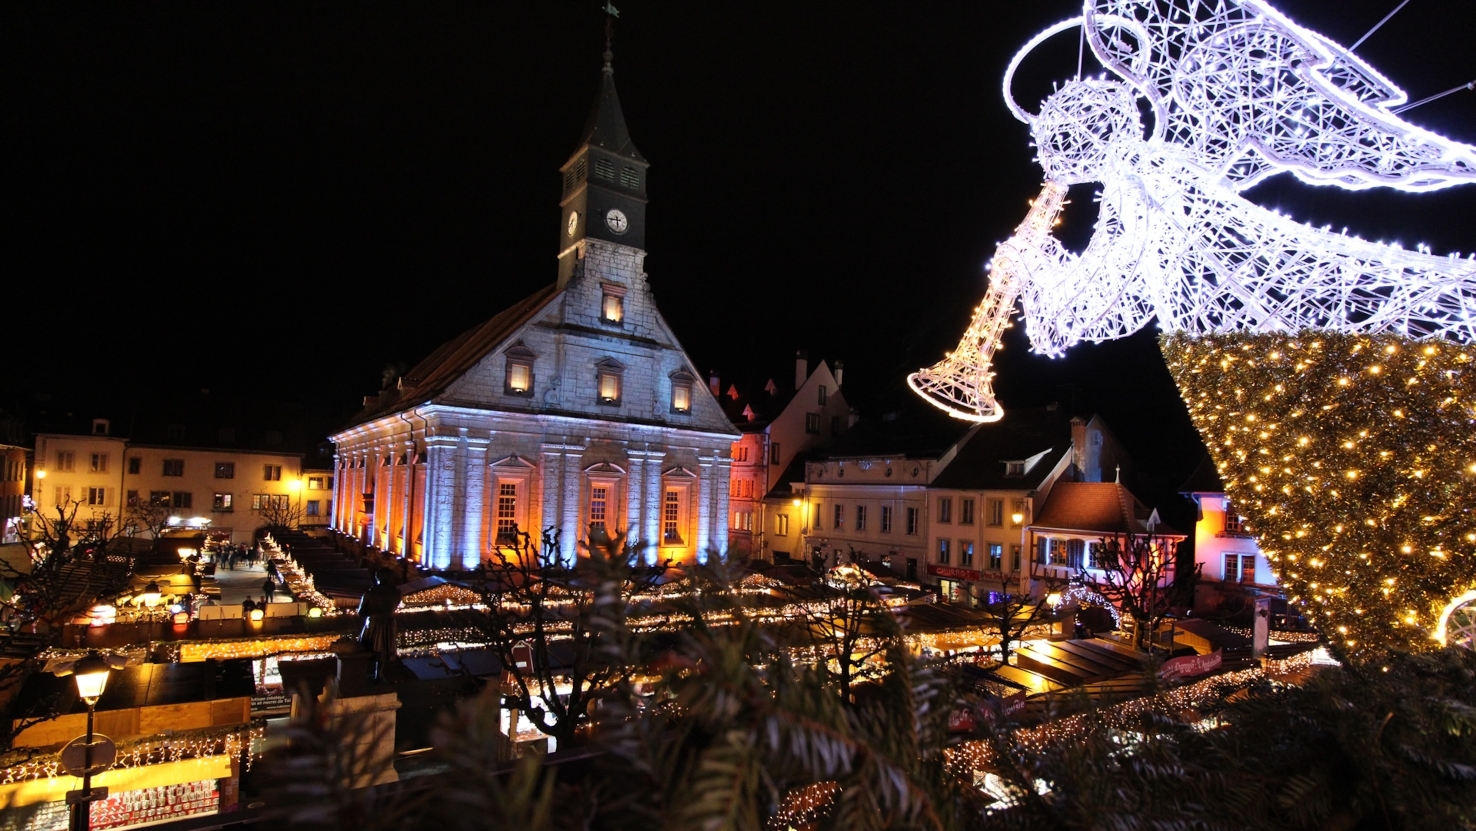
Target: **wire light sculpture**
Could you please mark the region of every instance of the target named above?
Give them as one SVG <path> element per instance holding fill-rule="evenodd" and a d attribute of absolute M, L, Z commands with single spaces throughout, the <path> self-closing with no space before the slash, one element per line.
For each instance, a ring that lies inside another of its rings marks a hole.
<path fill-rule="evenodd" d="M 1299 26 L 1260 0 L 1086 0 L 1083 15 L 1050 27 L 1031 40 L 1012 60 L 1004 78 L 1005 103 L 1030 129 L 1046 179 L 1026 219 L 991 261 L 988 291 L 957 350 L 907 380 L 924 399 L 959 418 L 989 423 L 1004 415 L 993 395 L 991 362 L 1018 298 L 1032 350 L 1057 357 L 1074 344 L 1127 337 L 1157 317 L 1161 328 L 1187 333 L 1288 332 L 1314 328 L 1353 333 L 1392 333 L 1416 339 L 1476 340 L 1476 258 L 1441 256 L 1307 226 L 1243 199 L 1242 190 L 1285 171 L 1305 182 L 1355 190 L 1380 186 L 1421 193 L 1476 180 L 1476 149 L 1406 123 L 1391 112 L 1407 101 L 1405 93 L 1348 50 Z M 1031 114 L 1013 100 L 1010 84 L 1024 57 L 1049 36 L 1081 27 L 1094 55 L 1116 78 L 1069 80 Z M 1070 185 L 1090 182 L 1101 186 L 1100 216 L 1093 237 L 1080 256 L 1064 249 L 1050 234 Z M 1138 113 L 1141 100 L 1153 118 L 1146 132 Z"/>

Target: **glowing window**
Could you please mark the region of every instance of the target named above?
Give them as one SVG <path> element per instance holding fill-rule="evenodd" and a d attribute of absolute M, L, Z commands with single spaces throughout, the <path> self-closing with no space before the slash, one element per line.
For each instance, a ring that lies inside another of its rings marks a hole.
<path fill-rule="evenodd" d="M 603 296 L 602 309 L 602 317 L 605 322 L 614 323 L 619 323 L 623 321 L 623 297 L 605 292 Z"/>
<path fill-rule="evenodd" d="M 619 406 L 622 396 L 622 386 L 623 366 L 612 359 L 607 358 L 597 363 L 597 397 L 600 404 Z"/>
<path fill-rule="evenodd" d="M 533 352 L 518 342 L 505 352 L 505 394 L 527 397 L 532 395 L 534 387 L 534 375 L 533 371 L 535 356 Z"/>
<path fill-rule="evenodd" d="M 605 533 L 607 529 L 608 501 L 609 490 L 607 486 L 597 485 L 591 487 L 590 508 L 589 512 L 591 537 L 598 533 Z"/>
<path fill-rule="evenodd" d="M 516 541 L 517 523 L 516 519 L 517 503 L 517 483 L 505 483 L 499 483 L 496 522 L 496 542 L 501 543 L 512 543 Z"/>
<path fill-rule="evenodd" d="M 693 379 L 687 374 L 682 372 L 671 375 L 671 408 L 674 413 L 687 413 L 691 411 L 692 401 Z"/>
<path fill-rule="evenodd" d="M 665 491 L 663 506 L 663 542 L 667 544 L 682 544 L 682 539 L 680 533 L 681 505 L 680 491 L 676 489 L 669 489 Z"/>

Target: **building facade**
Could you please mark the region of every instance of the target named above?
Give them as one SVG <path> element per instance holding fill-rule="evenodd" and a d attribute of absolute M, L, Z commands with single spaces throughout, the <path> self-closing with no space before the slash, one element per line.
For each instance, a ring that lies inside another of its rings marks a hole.
<path fill-rule="evenodd" d="M 77 504 L 77 520 L 83 522 L 107 519 L 126 524 L 129 507 L 138 502 L 171 508 L 171 525 L 209 530 L 241 543 L 250 539 L 257 529 L 268 524 L 262 515 L 282 506 L 292 507 L 302 496 L 302 455 L 235 448 L 207 448 L 137 442 L 113 434 L 111 421 L 94 418 L 89 434 L 44 432 L 36 435 L 31 496 L 35 509 L 53 517 L 58 506 Z"/>
<path fill-rule="evenodd" d="M 1201 582 L 1232 584 L 1249 588 L 1278 592 L 1279 584 L 1265 556 L 1261 551 L 1244 517 L 1235 510 L 1210 459 L 1206 456 L 1181 490 L 1196 503 L 1197 517 L 1194 530 L 1195 559 L 1201 570 Z"/>
<path fill-rule="evenodd" d="M 352 426 L 331 436 L 335 449 L 333 528 L 432 570 L 470 570 L 525 531 L 546 545 L 557 544 L 564 562 L 571 562 L 585 542 L 624 534 L 648 560 L 700 561 L 726 545 L 733 429 L 658 311 L 643 268 L 648 163 L 630 140 L 607 59 L 593 111 L 579 146 L 562 167 L 557 281 L 442 346 L 378 396 L 370 396 Z"/>
<path fill-rule="evenodd" d="M 791 485 L 804 479 L 804 460 L 812 449 L 824 446 L 850 428 L 852 414 L 841 389 L 842 369 L 838 362 L 834 373 L 823 359 L 812 367 L 803 351 L 796 355 L 793 393 L 781 393 L 771 377 L 761 390 L 743 393 L 733 384 L 718 398 L 742 437 L 732 445 L 731 513 L 727 544 L 735 555 L 768 562 L 802 555 L 798 526 L 790 527 L 796 493 Z M 720 395 L 715 376 L 711 381 L 714 395 Z"/>

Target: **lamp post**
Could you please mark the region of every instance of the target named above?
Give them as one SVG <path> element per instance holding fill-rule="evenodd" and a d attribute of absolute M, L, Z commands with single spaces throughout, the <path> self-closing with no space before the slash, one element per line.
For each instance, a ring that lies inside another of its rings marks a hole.
<path fill-rule="evenodd" d="M 1026 528 L 1024 523 L 1025 517 L 1023 511 L 1017 511 L 1011 514 L 1012 522 L 1020 528 L 1020 537 L 1021 541 L 1019 547 L 1020 557 L 1018 563 L 1013 563 L 1021 573 L 1016 576 L 1020 583 L 1022 591 L 1026 591 L 1030 588 L 1025 584 L 1023 575 L 1030 570 L 1026 567 L 1029 560 L 1029 553 L 1026 549 Z"/>
<path fill-rule="evenodd" d="M 141 597 L 148 612 L 149 619 L 152 623 L 154 610 L 160 601 L 162 595 L 160 587 L 157 581 L 151 580 L 145 585 Z"/>
<path fill-rule="evenodd" d="M 106 686 L 111 668 L 98 653 L 93 651 L 73 665 L 73 673 L 79 696 L 87 704 L 87 724 L 82 786 L 79 799 L 72 803 L 72 831 L 88 831 L 90 823 L 90 806 L 94 798 L 91 785 L 93 757 L 95 707 Z"/>

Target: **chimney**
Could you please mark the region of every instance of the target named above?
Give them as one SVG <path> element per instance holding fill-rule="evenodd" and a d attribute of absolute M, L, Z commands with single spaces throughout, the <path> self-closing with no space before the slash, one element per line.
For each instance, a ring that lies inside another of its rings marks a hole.
<path fill-rule="evenodd" d="M 721 395 L 721 389 L 720 378 L 716 370 L 710 370 L 709 377 L 709 388 L 711 393 L 715 398 Z"/>
<path fill-rule="evenodd" d="M 795 390 L 798 391 L 804 384 L 808 377 L 809 373 L 807 354 L 802 350 L 798 350 L 796 354 L 795 383 Z"/>
<path fill-rule="evenodd" d="M 1077 469 L 1076 473 L 1077 481 L 1090 481 L 1085 477 L 1086 467 L 1086 421 L 1079 417 L 1073 417 L 1070 421 L 1073 450 L 1073 457 L 1072 462 Z"/>
<path fill-rule="evenodd" d="M 844 362 L 837 360 L 834 366 L 834 376 L 837 388 L 841 387 L 843 383 Z"/>

